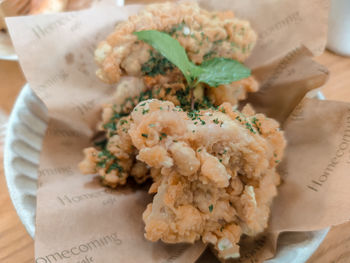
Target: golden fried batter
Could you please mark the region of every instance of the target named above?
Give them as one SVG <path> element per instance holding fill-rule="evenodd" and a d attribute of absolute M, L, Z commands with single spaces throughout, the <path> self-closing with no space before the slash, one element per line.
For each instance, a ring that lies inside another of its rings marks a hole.
<path fill-rule="evenodd" d="M 277 194 L 276 187 L 279 183 L 279 176 L 274 169 L 281 158 L 285 145 L 285 141 L 277 123 L 261 114 L 255 114 L 248 107 L 245 111 L 250 115 L 245 115 L 233 110 L 231 105 L 226 103 L 217 110 L 203 110 L 193 115 L 176 108 L 172 103 L 153 100 L 138 105 L 131 115 L 134 120 L 130 127 L 129 133 L 133 144 L 139 151 L 136 159 L 145 163 L 153 170 L 152 176 L 154 183 L 150 190 L 156 194 L 152 204 L 149 204 L 143 215 L 147 239 L 154 241 L 161 240 L 168 243 L 193 242 L 201 238 L 205 242 L 213 244 L 222 258 L 239 257 L 238 244 L 241 234 L 255 235 L 263 231 L 267 225 L 272 198 Z M 147 114 L 142 114 L 143 110 L 147 110 Z"/>
<path fill-rule="evenodd" d="M 137 40 L 136 36 L 131 33 L 144 30 L 155 30 L 167 32 L 177 39 L 185 49 L 191 61 L 195 63 L 200 63 L 205 59 L 213 57 L 223 57 L 235 59 L 242 62 L 249 56 L 255 44 L 257 37 L 256 33 L 252 29 L 248 21 L 237 19 L 231 11 L 223 12 L 209 12 L 200 8 L 197 3 L 191 2 L 189 3 L 165 3 L 149 5 L 137 15 L 131 16 L 128 20 L 117 25 L 115 31 L 104 41 L 100 43 L 95 53 L 95 59 L 100 68 L 97 72 L 98 77 L 104 81 L 110 83 L 115 83 L 119 81 L 121 76 L 125 75 L 132 76 L 139 76 L 149 68 L 145 67 L 150 60 L 158 58 L 152 53 L 153 49 L 147 44 Z"/>
<path fill-rule="evenodd" d="M 201 238 L 204 242 L 213 244 L 221 258 L 239 257 L 239 248 L 238 244 L 241 234 L 254 235 L 266 229 L 272 199 L 277 194 L 276 187 L 279 183 L 279 176 L 274 169 L 282 156 L 285 145 L 285 140 L 277 122 L 260 114 L 255 114 L 249 106 L 244 109 L 243 113 L 233 110 L 232 104 L 224 103 L 217 109 L 207 109 L 189 113 L 176 106 L 171 102 L 155 100 L 142 101 L 135 107 L 130 116 L 119 120 L 129 121 L 117 128 L 117 135 L 113 135 L 108 141 L 107 148 L 123 169 L 110 169 L 115 159 L 96 170 L 103 177 L 106 184 L 113 186 L 124 184 L 127 176 L 133 176 L 136 180 L 141 182 L 149 176 L 154 180 L 149 192 L 155 194 L 153 201 L 147 208 L 143 215 L 145 226 L 145 237 L 152 241 L 161 240 L 168 243 L 193 242 Z M 106 156 L 90 148 L 85 150 L 86 158 L 80 165 L 85 172 L 91 172 Z"/>

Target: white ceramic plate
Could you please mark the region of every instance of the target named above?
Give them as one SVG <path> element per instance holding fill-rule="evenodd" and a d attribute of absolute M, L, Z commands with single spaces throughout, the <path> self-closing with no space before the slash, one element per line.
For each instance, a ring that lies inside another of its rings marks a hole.
<path fill-rule="evenodd" d="M 39 156 L 48 120 L 46 107 L 44 105 L 31 90 L 28 85 L 25 85 L 17 99 L 9 120 L 6 138 L 5 137 L 4 162 L 5 174 L 11 198 L 19 216 L 26 228 L 29 234 L 34 238 L 35 228 L 36 196 L 37 171 L 39 160 Z M 319 231 L 287 233 L 282 234 L 278 242 L 278 252 L 275 258 L 266 262 L 271 263 L 301 263 L 306 261 L 312 254 L 323 240 L 329 229 Z M 322 94 L 318 93 L 318 99 L 324 99 Z"/>

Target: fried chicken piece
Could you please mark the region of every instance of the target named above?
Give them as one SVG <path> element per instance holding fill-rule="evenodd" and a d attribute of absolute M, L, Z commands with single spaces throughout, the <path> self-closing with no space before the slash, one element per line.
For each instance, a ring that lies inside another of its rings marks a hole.
<path fill-rule="evenodd" d="M 252 29 L 248 21 L 237 19 L 231 11 L 221 12 L 210 12 L 200 8 L 197 3 L 192 2 L 186 3 L 170 3 L 151 4 L 136 15 L 130 16 L 128 20 L 117 25 L 114 32 L 108 36 L 106 40 L 100 43 L 95 52 L 95 59 L 100 68 L 97 72 L 97 76 L 102 80 L 109 83 L 117 83 L 123 75 L 134 76 L 140 76 L 144 73 L 162 73 L 167 70 L 171 69 L 171 65 L 147 44 L 137 40 L 136 36 L 131 33 L 143 30 L 156 30 L 169 33 L 172 37 L 176 38 L 185 49 L 191 61 L 197 64 L 202 63 L 206 59 L 214 57 L 223 57 L 235 59 L 242 62 L 249 56 L 255 44 L 257 37 L 256 33 Z M 157 62 L 157 72 L 148 66 L 155 61 Z"/>
<path fill-rule="evenodd" d="M 102 127 L 106 129 L 106 125 L 112 126 L 107 131 L 108 142 L 102 150 L 90 147 L 84 150 L 85 158 L 80 164 L 80 169 L 85 173 L 97 173 L 102 177 L 103 183 L 112 187 L 125 184 L 127 177 L 132 176 L 139 184 L 152 177 L 153 183 L 148 192 L 155 194 L 153 202 L 148 205 L 143 215 L 145 226 L 145 237 L 151 241 L 161 240 L 167 243 L 194 242 L 200 239 L 204 242 L 212 244 L 220 258 L 226 259 L 239 257 L 239 241 L 242 234 L 254 236 L 263 231 L 267 226 L 271 203 L 277 192 L 276 188 L 280 181 L 276 166 L 282 157 L 285 146 L 285 140 L 277 122 L 260 114 L 255 114 L 254 110 L 248 105 L 240 112 L 234 109 L 230 103 L 224 102 L 221 107 L 188 112 L 170 102 L 151 99 L 139 103 L 128 116 L 122 116 L 114 111 L 113 106 L 109 105 L 104 108 Z M 133 90 L 139 90 L 142 85 Z"/>
<path fill-rule="evenodd" d="M 101 176 L 103 185 L 104 184 L 114 188 L 118 185 L 124 185 L 127 179 L 130 174 L 134 176 L 136 181 L 141 183 L 147 179 L 148 169 L 146 173 L 144 170 L 145 167 L 137 162 L 135 164 L 135 149 L 131 141 L 128 131 L 130 127 L 131 119 L 130 117 L 119 117 L 107 124 L 112 126 L 113 133 L 107 133 L 107 140 L 101 150 L 93 147 L 86 148 L 84 151 L 84 159 L 79 164 L 79 168 L 83 174 L 97 174 Z M 106 110 L 111 108 L 107 106 L 104 113 L 106 116 Z"/>
<path fill-rule="evenodd" d="M 260 114 L 256 114 L 249 105 L 241 112 L 233 110 L 232 105 L 228 103 L 221 105 L 218 110 L 210 109 L 193 112 L 185 112 L 171 102 L 154 100 L 148 100 L 137 105 L 131 114 L 132 121 L 130 126 L 129 133 L 132 143 L 137 149 L 136 159 L 146 164 L 151 170 L 150 175 L 154 182 L 149 191 L 155 195 L 152 203 L 148 205 L 143 217 L 145 224 L 145 237 L 152 241 L 161 240 L 168 243 L 188 242 L 192 243 L 201 238 L 203 242 L 212 244 L 223 259 L 239 257 L 239 248 L 238 243 L 242 234 L 255 235 L 263 231 L 267 226 L 272 199 L 278 193 L 276 188 L 279 183 L 279 176 L 276 172 L 276 165 L 282 157 L 285 146 L 285 140 L 277 122 Z"/>
<path fill-rule="evenodd" d="M 250 77 L 237 81 L 231 83 L 227 85 L 221 85 L 217 87 L 213 87 L 209 88 L 208 95 L 214 105 L 219 105 L 225 102 L 229 102 L 230 104 L 235 105 L 241 100 L 246 99 L 247 93 L 250 92 L 254 92 L 258 91 L 259 87 L 258 83 L 252 75 Z"/>

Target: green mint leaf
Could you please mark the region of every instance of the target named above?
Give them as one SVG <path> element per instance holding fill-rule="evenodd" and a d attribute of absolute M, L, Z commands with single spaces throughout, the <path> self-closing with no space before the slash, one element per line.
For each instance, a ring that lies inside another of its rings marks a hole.
<path fill-rule="evenodd" d="M 199 67 L 190 62 L 185 50 L 176 39 L 173 38 L 169 35 L 165 33 L 154 30 L 146 30 L 133 33 L 138 37 L 138 39 L 143 41 L 150 45 L 159 52 L 166 58 L 180 69 L 184 75 L 188 83 L 190 83 L 193 81 L 192 76 L 195 75 L 199 75 L 199 71 L 200 71 Z"/>
<path fill-rule="evenodd" d="M 235 60 L 226 58 L 214 58 L 203 62 L 200 66 L 202 70 L 198 76 L 197 82 L 202 82 L 206 83 L 212 87 L 216 87 L 220 85 L 227 84 L 249 77 L 251 73 L 250 69 L 246 67 L 242 64 Z"/>

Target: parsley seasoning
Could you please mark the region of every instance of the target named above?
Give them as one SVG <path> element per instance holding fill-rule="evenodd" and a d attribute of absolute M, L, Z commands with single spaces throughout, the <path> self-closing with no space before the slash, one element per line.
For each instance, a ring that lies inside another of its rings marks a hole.
<path fill-rule="evenodd" d="M 114 131 L 117 129 L 117 126 L 115 122 L 114 121 L 110 121 L 112 122 L 109 122 L 103 125 L 104 130 L 105 129 L 108 129 Z"/>
<path fill-rule="evenodd" d="M 124 171 L 123 170 L 123 168 L 118 164 L 120 163 L 114 162 L 116 163 L 112 163 L 107 170 L 107 173 L 110 173 L 111 171 L 116 169 L 120 172 Z"/>
<path fill-rule="evenodd" d="M 124 124 L 128 123 L 128 121 L 124 119 L 120 121 L 120 125 L 124 125 Z"/>
<path fill-rule="evenodd" d="M 140 106 L 145 106 L 146 104 L 147 103 L 144 103 L 140 104 Z"/>
<path fill-rule="evenodd" d="M 151 128 L 155 127 L 155 124 L 149 124 L 149 128 L 150 126 Z"/>
<path fill-rule="evenodd" d="M 112 120 L 121 119 L 119 118 L 125 117 L 129 115 L 129 113 L 119 112 L 114 112 L 114 114 L 111 119 Z"/>
<path fill-rule="evenodd" d="M 140 94 L 138 98 L 138 102 L 140 102 L 148 99 L 152 99 L 153 97 L 153 95 L 152 90 L 147 90 L 145 91 L 140 93 Z"/>
<path fill-rule="evenodd" d="M 215 52 L 211 50 L 212 51 L 207 52 L 204 56 L 203 59 L 206 60 L 210 59 L 215 53 Z"/>
<path fill-rule="evenodd" d="M 201 152 L 203 150 L 201 148 L 197 150 L 197 152 Z"/>
<path fill-rule="evenodd" d="M 200 119 L 198 118 L 201 116 L 203 116 L 199 114 L 198 111 L 189 111 L 188 113 L 187 111 L 187 116 L 192 120 Z"/>
<path fill-rule="evenodd" d="M 106 163 L 111 160 L 115 159 L 115 156 L 111 154 L 108 150 L 105 149 L 103 150 L 102 151 L 98 153 L 98 158 L 102 159 L 97 163 L 98 168 L 99 167 L 104 168 L 106 167 Z"/>
<path fill-rule="evenodd" d="M 181 23 L 176 25 L 171 28 L 168 32 L 170 35 L 174 35 L 176 32 L 180 31 L 184 30 L 183 29 L 186 25 L 184 21 L 182 22 Z"/>
<path fill-rule="evenodd" d="M 219 124 L 219 122 L 218 118 L 217 118 L 212 121 L 216 124 Z"/>
<path fill-rule="evenodd" d="M 141 133 L 142 137 L 148 138 L 148 134 L 142 133 L 142 135 Z"/>
<path fill-rule="evenodd" d="M 246 122 L 245 124 L 246 128 L 252 132 L 252 133 L 256 134 L 256 133 L 252 126 L 249 122 Z"/>
<path fill-rule="evenodd" d="M 159 141 L 162 141 L 162 139 L 167 137 L 167 134 L 162 132 L 161 134 L 160 132 Z"/>
<path fill-rule="evenodd" d="M 215 45 L 221 44 L 224 40 L 225 39 L 220 39 L 215 41 L 212 43 Z"/>
<path fill-rule="evenodd" d="M 212 203 L 209 207 L 209 211 L 212 212 L 213 210 L 213 205 Z"/>
<path fill-rule="evenodd" d="M 170 71 L 174 69 L 174 64 L 171 63 L 168 59 L 163 56 L 158 52 L 150 49 L 149 54 L 150 52 L 150 57 L 148 61 L 143 64 L 142 63 L 141 70 L 143 74 L 143 75 L 152 76 L 161 75 L 165 75 L 167 71 Z"/>
<path fill-rule="evenodd" d="M 107 143 L 107 139 L 104 139 L 100 141 L 94 143 L 96 147 L 98 147 L 102 149 L 104 149 L 106 147 Z"/>
<path fill-rule="evenodd" d="M 97 167 L 104 168 L 109 164 L 107 163 L 114 162 L 108 167 L 107 172 L 108 173 L 109 173 L 113 170 L 116 169 L 120 172 L 124 171 L 123 170 L 123 168 L 119 165 L 118 160 L 109 150 L 105 149 L 103 149 L 103 150 L 99 152 L 98 157 L 100 160 L 96 165 Z"/>
<path fill-rule="evenodd" d="M 185 90 L 181 89 L 176 91 L 175 94 L 180 104 L 180 107 L 186 110 L 190 109 L 191 105 L 190 98 L 190 88 L 188 87 L 187 86 Z"/>
<path fill-rule="evenodd" d="M 252 122 L 255 126 L 258 132 L 261 134 L 261 130 L 259 126 L 261 126 L 261 124 L 256 117 L 253 117 L 252 120 Z"/>
<path fill-rule="evenodd" d="M 165 91 L 166 96 L 167 95 L 170 94 L 170 93 L 172 89 L 171 88 L 167 88 Z"/>
<path fill-rule="evenodd" d="M 128 113 L 120 112 L 116 112 L 115 109 L 115 104 L 113 107 L 114 112 L 112 117 L 111 118 L 109 122 L 103 125 L 103 128 L 110 131 L 111 135 L 112 134 L 114 133 L 112 132 L 117 130 L 117 125 L 116 120 L 117 120 L 123 117 L 128 116 Z"/>

